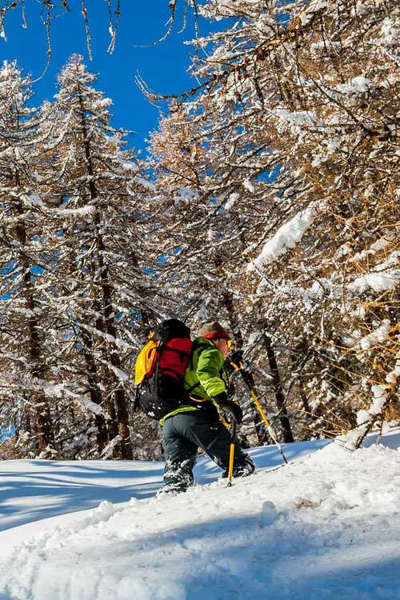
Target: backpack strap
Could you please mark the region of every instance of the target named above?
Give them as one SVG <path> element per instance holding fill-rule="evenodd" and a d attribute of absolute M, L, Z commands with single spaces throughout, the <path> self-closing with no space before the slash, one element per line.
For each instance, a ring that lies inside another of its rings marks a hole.
<path fill-rule="evenodd" d="M 209 343 L 206 343 L 197 340 L 193 342 L 192 348 L 191 355 L 188 367 L 192 370 L 194 369 L 194 363 L 193 359 L 195 350 L 199 350 L 197 349 L 201 348 L 204 350 L 208 348 L 209 348 Z M 189 388 L 184 390 L 188 396 L 192 393 L 194 389 L 201 385 L 200 381 L 199 381 Z"/>
<path fill-rule="evenodd" d="M 196 340 L 196 341 L 193 342 L 190 360 L 189 363 L 190 367 L 193 371 L 194 366 L 193 357 L 194 357 L 194 353 L 197 349 L 201 348 L 204 350 L 209 347 L 209 344 L 207 343 Z"/>

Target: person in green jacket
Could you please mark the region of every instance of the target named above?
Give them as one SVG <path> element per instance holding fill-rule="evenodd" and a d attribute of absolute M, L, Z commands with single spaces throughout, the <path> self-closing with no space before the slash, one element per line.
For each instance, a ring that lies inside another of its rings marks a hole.
<path fill-rule="evenodd" d="M 223 476 L 228 473 L 231 437 L 227 428 L 222 424 L 218 411 L 220 410 L 240 423 L 243 417 L 240 405 L 227 398 L 227 376 L 224 369 L 224 361 L 229 352 L 228 343 L 230 336 L 217 320 L 203 324 L 199 332 L 199 336 L 194 342 L 192 358 L 186 370 L 184 379 L 185 387 L 189 394 L 189 400 L 164 417 L 161 422 L 163 426 L 163 443 L 165 455 L 164 487 L 162 492 L 183 492 L 193 484 L 193 469 L 199 447 L 219 466 L 224 470 Z M 234 455 L 234 477 L 249 476 L 254 472 L 255 466 L 251 458 L 236 443 Z"/>

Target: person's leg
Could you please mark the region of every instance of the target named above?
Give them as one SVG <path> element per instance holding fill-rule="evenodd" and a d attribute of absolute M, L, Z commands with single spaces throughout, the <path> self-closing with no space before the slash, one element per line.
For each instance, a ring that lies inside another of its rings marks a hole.
<path fill-rule="evenodd" d="M 189 439 L 183 436 L 177 427 L 175 422 L 180 415 L 176 415 L 167 419 L 163 427 L 163 442 L 165 458 L 164 481 L 163 492 L 183 492 L 193 484 L 193 475 L 192 471 L 196 460 L 197 446 Z"/>
<path fill-rule="evenodd" d="M 229 463 L 231 439 L 230 433 L 220 420 L 217 413 L 199 410 L 200 411 L 178 415 L 173 419 L 177 419 L 176 426 L 181 434 L 187 439 L 197 446 L 202 448 L 213 461 L 219 466 L 225 470 L 229 468 Z M 248 475 L 254 472 L 255 466 L 250 456 L 244 452 L 236 442 L 234 456 L 234 473 L 235 477 Z"/>

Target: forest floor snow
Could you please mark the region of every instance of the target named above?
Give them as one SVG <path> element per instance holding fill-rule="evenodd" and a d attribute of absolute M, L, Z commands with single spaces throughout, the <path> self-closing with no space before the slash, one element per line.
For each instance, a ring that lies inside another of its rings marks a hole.
<path fill-rule="evenodd" d="M 162 462 L 107 462 L 2 461 L 0 470 L 0 600 L 302 600 L 400 600 L 400 430 L 392 430 L 375 445 L 372 437 L 364 448 L 350 453 L 335 442 L 320 441 L 285 445 L 284 450 L 292 464 L 271 471 L 281 460 L 276 448 L 267 446 L 250 450 L 257 464 L 257 474 L 235 482 L 231 489 L 219 477 L 221 471 L 205 458 L 200 459 L 195 471 L 197 485 L 183 495 L 155 497 L 162 478 Z"/>

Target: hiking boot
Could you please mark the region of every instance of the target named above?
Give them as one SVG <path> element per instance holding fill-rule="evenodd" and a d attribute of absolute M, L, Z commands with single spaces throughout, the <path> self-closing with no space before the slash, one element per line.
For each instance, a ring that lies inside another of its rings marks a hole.
<path fill-rule="evenodd" d="M 244 461 L 236 465 L 233 470 L 233 477 L 237 478 L 238 477 L 246 477 L 254 473 L 255 469 L 255 465 L 253 459 L 248 455 L 246 455 Z M 227 469 L 222 473 L 221 478 L 227 478 L 229 475 L 229 469 Z"/>
<path fill-rule="evenodd" d="M 194 461 L 187 459 L 182 461 L 178 460 L 173 461 L 167 460 L 165 465 L 164 478 L 164 486 L 161 491 L 166 494 L 179 493 L 184 492 L 194 484 L 192 469 L 194 465 Z"/>
<path fill-rule="evenodd" d="M 158 498 L 162 497 L 167 495 L 172 497 L 185 492 L 187 488 L 183 489 L 180 489 L 173 486 L 169 486 L 167 485 L 157 491 L 156 496 Z"/>

